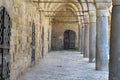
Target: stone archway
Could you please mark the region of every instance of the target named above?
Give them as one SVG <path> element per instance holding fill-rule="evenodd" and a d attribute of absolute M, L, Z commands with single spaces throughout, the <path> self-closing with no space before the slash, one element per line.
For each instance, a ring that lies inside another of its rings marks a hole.
<path fill-rule="evenodd" d="M 0 80 L 9 80 L 10 78 L 10 71 L 9 67 L 10 63 L 10 43 L 11 29 L 12 23 L 9 15 L 3 6 L 2 8 L 1 6 L 0 11 Z"/>
<path fill-rule="evenodd" d="M 71 49 L 75 49 L 75 41 L 76 33 L 74 31 L 70 30 L 66 30 L 64 33 L 64 49 L 67 50 Z"/>

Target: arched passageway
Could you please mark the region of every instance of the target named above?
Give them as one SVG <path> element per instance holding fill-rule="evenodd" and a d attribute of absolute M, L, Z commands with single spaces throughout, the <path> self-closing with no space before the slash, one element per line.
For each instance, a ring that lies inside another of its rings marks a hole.
<path fill-rule="evenodd" d="M 115 80 L 113 79 L 119 80 L 120 78 L 120 63 L 119 65 L 120 59 L 119 51 L 120 41 L 119 33 L 120 13 L 120 0 L 27 0 L 29 1 L 21 0 L 0 0 L 0 6 L 5 6 L 6 10 L 4 8 L 0 8 L 0 63 L 0 79 L 5 80 L 10 78 L 10 80 L 15 80 L 31 66 L 31 62 L 34 63 L 39 59 L 46 56 L 49 51 L 50 50 L 55 49 L 53 50 L 75 49 L 79 50 L 79 55 L 81 55 L 80 53 L 82 53 L 84 57 L 89 58 L 89 62 L 95 62 L 95 67 L 97 71 L 105 71 L 109 69 L 109 80 Z M 11 43 L 11 47 L 10 44 L 10 31 L 9 33 L 12 21 L 12 30 Z M 72 61 L 74 57 L 72 57 L 72 60 L 67 59 L 64 61 L 70 61 L 67 63 L 72 62 Z M 109 48 L 110 47 L 110 59 L 108 62 Z M 33 25 L 32 23 L 34 19 L 35 29 L 30 26 L 34 26 Z M 51 55 L 56 58 L 59 58 L 60 54 L 58 54 L 58 56 Z M 75 64 L 75 67 L 79 68 L 81 70 L 78 65 Z M 67 30 L 73 30 L 66 32 L 66 34 L 63 33 Z M 63 54 L 63 58 L 67 56 L 68 55 Z M 111 42 L 108 36 L 108 35 L 111 36 Z M 112 12 L 110 7 L 114 7 Z M 8 12 L 11 16 L 11 20 L 9 17 Z M 113 17 L 110 19 L 107 19 L 111 16 Z M 110 28 L 111 24 L 113 25 L 111 29 Z M 11 68 L 9 71 L 9 66 L 11 66 Z M 89 80 L 88 77 L 87 75 L 86 79 Z M 79 57 L 79 60 L 81 60 L 81 57 Z M 63 72 L 65 68 L 62 68 Z M 99 79 L 100 78 L 96 78 L 95 80 Z M 109 62 L 110 64 L 108 68 L 108 66 Z M 46 64 L 46 65 L 51 66 L 51 65 Z M 70 64 L 66 65 L 64 66 L 70 66 L 68 65 Z M 111 34 L 110 35 L 110 30 L 111 30 Z M 11 59 L 8 57 L 11 56 Z M 72 72 L 72 69 L 69 71 Z M 74 34 L 72 31 L 76 33 Z M 53 59 L 53 61 L 51 63 L 55 61 Z M 6 12 L 7 9 L 8 13 Z M 111 21 L 111 19 L 112 19 L 112 24 Z M 109 43 L 108 42 L 110 42 L 110 46 Z M 62 66 L 57 66 L 60 67 Z M 8 74 L 11 73 L 10 75 Z M 107 79 L 102 79 L 105 80 Z"/>
<path fill-rule="evenodd" d="M 75 32 L 71 30 L 68 30 L 64 32 L 64 49 L 66 50 L 73 49 L 71 50 L 75 49 L 75 43 L 76 33 Z"/>
<path fill-rule="evenodd" d="M 11 20 L 9 15 L 3 6 L 2 8 L 1 6 L 0 11 L 0 80 L 9 80 L 10 76 L 10 42 L 11 28 L 12 25 Z"/>

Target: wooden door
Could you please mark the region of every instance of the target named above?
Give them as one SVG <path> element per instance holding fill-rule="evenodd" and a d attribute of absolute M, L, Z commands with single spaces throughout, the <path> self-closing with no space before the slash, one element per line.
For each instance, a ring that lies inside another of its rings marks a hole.
<path fill-rule="evenodd" d="M 65 31 L 64 36 L 64 49 L 66 50 L 71 49 L 75 49 L 75 32 L 70 30 L 66 30 L 68 31 Z"/>
<path fill-rule="evenodd" d="M 71 31 L 69 33 L 69 49 L 75 49 L 75 32 Z"/>

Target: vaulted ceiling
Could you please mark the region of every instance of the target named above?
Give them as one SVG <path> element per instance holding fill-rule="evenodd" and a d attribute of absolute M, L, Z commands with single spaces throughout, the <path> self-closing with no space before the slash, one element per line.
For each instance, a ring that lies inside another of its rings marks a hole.
<path fill-rule="evenodd" d="M 75 16 L 79 16 L 78 15 L 82 17 L 83 14 L 83 16 L 88 15 L 96 15 L 96 11 L 100 9 L 108 9 L 112 4 L 111 5 L 112 1 L 110 0 L 33 0 L 34 3 L 39 4 L 39 7 L 40 11 L 47 15 L 54 16 L 59 12 L 73 12 Z M 78 18 L 79 20 L 79 17 Z"/>

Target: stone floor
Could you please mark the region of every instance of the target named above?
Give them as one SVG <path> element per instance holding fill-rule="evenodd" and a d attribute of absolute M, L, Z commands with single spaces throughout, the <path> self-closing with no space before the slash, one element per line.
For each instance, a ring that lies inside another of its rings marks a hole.
<path fill-rule="evenodd" d="M 88 63 L 88 59 L 87 58 L 83 58 L 81 54 L 79 52 L 67 51 L 55 51 L 57 52 L 52 52 L 47 55 L 44 59 L 42 59 L 32 68 L 22 76 L 19 80 L 108 80 L 108 72 L 106 71 L 95 71 L 95 64 L 93 63 Z"/>

